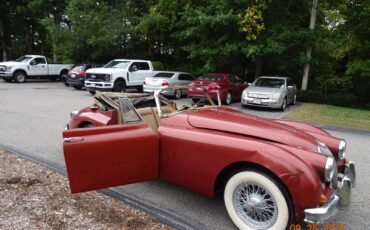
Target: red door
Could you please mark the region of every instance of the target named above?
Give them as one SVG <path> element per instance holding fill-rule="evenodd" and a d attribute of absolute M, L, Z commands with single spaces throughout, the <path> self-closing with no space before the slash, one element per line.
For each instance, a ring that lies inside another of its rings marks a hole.
<path fill-rule="evenodd" d="M 158 137 L 148 125 L 144 122 L 138 122 L 129 124 L 82 129 L 67 130 L 63 134 L 64 140 L 63 149 L 71 192 L 75 193 L 104 188 L 150 180 L 157 179 L 159 174 L 158 167 L 158 160 L 159 142 Z"/>

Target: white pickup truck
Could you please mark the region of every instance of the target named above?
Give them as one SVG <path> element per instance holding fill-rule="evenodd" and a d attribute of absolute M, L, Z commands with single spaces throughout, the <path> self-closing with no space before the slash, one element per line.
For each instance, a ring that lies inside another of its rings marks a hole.
<path fill-rule="evenodd" d="M 85 87 L 91 94 L 95 94 L 95 91 L 103 91 L 124 92 L 128 88 L 133 88 L 142 89 L 143 83 L 146 77 L 152 77 L 154 72 L 153 67 L 151 61 L 143 60 L 121 59 L 116 59 L 111 61 L 101 68 L 96 68 L 90 69 L 86 71 Z"/>
<path fill-rule="evenodd" d="M 0 62 L 0 77 L 2 77 L 4 81 L 9 82 L 14 81 L 18 83 L 22 83 L 29 79 L 33 79 L 48 78 L 53 81 L 57 79 L 67 75 L 69 69 L 74 65 L 70 64 L 48 64 L 47 60 L 44 56 L 36 55 L 26 55 L 21 57 L 14 61 Z"/>

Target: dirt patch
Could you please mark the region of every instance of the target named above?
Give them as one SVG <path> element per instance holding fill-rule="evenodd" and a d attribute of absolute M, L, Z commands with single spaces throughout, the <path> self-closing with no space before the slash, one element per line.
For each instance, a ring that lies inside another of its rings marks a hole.
<path fill-rule="evenodd" d="M 19 158 L 12 154 L 0 149 L 0 229 L 172 229 L 162 224 L 152 217 L 119 201 L 95 192 L 89 192 L 81 194 L 71 195 L 67 179 L 60 175 L 31 162 Z"/>

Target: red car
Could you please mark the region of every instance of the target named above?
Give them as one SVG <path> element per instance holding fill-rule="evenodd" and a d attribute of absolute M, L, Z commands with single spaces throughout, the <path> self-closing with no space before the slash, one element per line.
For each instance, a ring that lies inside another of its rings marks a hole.
<path fill-rule="evenodd" d="M 135 96 L 119 95 L 98 95 L 96 104 L 79 112 L 72 117 L 70 127 L 77 127 L 76 122 L 91 119 L 100 120 L 101 127 L 65 130 L 63 134 L 64 140 L 64 154 L 71 191 L 75 193 L 144 181 L 160 179 L 183 186 L 210 198 L 223 191 L 226 209 L 233 223 L 240 229 L 284 229 L 294 223 L 322 223 L 330 221 L 339 209 L 350 204 L 351 190 L 355 185 L 355 164 L 345 158 L 345 141 L 332 136 L 322 129 L 309 125 L 292 121 L 263 119 L 231 108 L 220 106 L 196 104 L 190 107 L 177 108 L 175 104 L 168 100 L 162 100 L 157 92 L 155 95 L 136 94 Z"/>
<path fill-rule="evenodd" d="M 241 95 L 243 91 L 247 86 L 242 80 L 235 75 L 231 74 L 223 73 L 206 73 L 198 78 L 198 79 L 193 81 L 190 85 L 188 93 L 188 97 L 192 98 L 194 102 L 200 99 L 200 98 L 204 98 L 204 95 L 202 87 L 205 87 L 208 93 L 212 98 L 217 99 L 217 91 L 219 91 L 219 95 L 222 102 L 228 105 L 232 103 L 232 101 L 238 101 L 241 99 Z"/>

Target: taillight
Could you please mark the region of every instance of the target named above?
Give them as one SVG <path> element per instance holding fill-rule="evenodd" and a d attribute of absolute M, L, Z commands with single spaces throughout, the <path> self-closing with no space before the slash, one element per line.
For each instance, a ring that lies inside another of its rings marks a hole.
<path fill-rule="evenodd" d="M 209 85 L 208 89 L 211 90 L 217 90 L 221 88 L 220 85 L 216 84 L 213 84 Z"/>
<path fill-rule="evenodd" d="M 79 75 L 85 76 L 86 74 L 86 72 L 81 70 L 79 70 L 78 72 L 78 76 Z"/>
<path fill-rule="evenodd" d="M 68 70 L 68 74 L 72 73 L 71 72 L 71 70 Z"/>
<path fill-rule="evenodd" d="M 169 86 L 169 83 L 168 82 L 164 80 L 164 82 L 163 80 L 161 86 Z"/>

